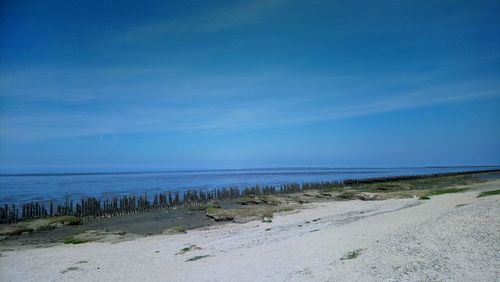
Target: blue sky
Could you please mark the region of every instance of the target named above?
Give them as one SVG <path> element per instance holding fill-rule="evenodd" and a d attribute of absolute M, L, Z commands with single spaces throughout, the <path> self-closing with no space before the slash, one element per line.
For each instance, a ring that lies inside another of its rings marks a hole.
<path fill-rule="evenodd" d="M 255 1 L 140 1 L 88 1 L 1 1 L 0 86 L 0 172 L 104 171 L 295 166 L 413 166 L 436 165 L 494 165 L 500 162 L 500 1 L 313 1 L 279 0 Z"/>

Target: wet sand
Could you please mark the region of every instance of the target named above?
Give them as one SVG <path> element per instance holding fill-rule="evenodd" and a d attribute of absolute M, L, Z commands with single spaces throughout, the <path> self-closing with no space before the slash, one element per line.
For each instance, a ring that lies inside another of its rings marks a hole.
<path fill-rule="evenodd" d="M 68 226 L 51 230 L 28 233 L 17 236 L 6 237 L 0 243 L 0 251 L 22 248 L 43 247 L 47 247 L 63 243 L 64 238 L 91 230 L 106 230 L 112 233 L 120 232 L 126 234 L 123 238 L 123 240 L 159 234 L 171 228 L 181 227 L 184 229 L 191 229 L 209 226 L 217 224 L 222 224 L 210 219 L 205 216 L 206 212 L 202 210 L 176 209 L 171 209 L 162 211 L 146 212 L 106 218 L 102 218 L 84 221 L 82 225 Z M 233 208 L 239 206 L 235 201 L 228 201 L 220 204 L 225 208 Z"/>

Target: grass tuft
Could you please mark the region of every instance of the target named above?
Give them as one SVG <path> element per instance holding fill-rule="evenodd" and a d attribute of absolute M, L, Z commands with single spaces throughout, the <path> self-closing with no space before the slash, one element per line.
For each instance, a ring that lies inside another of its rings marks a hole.
<path fill-rule="evenodd" d="M 178 226 L 177 227 L 173 227 L 172 230 L 173 231 L 177 233 L 185 233 L 183 234 L 187 233 L 187 232 L 186 228 Z"/>
<path fill-rule="evenodd" d="M 279 208 L 278 211 L 279 212 L 289 212 L 294 210 L 294 208 L 290 207 L 281 207 L 283 208 Z"/>
<path fill-rule="evenodd" d="M 64 244 L 80 244 L 89 242 L 89 240 L 85 239 L 78 238 L 74 236 L 68 236 L 64 238 Z"/>
<path fill-rule="evenodd" d="M 483 192 L 482 192 L 477 196 L 478 198 L 483 197 L 489 196 L 496 195 L 500 194 L 500 189 L 498 189 L 496 190 L 489 191 Z"/>
<path fill-rule="evenodd" d="M 74 216 L 58 216 L 53 218 L 52 217 L 50 224 L 54 224 L 73 225 L 77 225 L 81 224 L 81 218 Z"/>
<path fill-rule="evenodd" d="M 61 274 L 64 274 L 70 271 L 75 271 L 82 270 L 78 267 L 72 266 L 65 269 L 66 270 L 61 271 Z"/>
<path fill-rule="evenodd" d="M 336 196 L 336 198 L 339 200 L 353 200 L 358 199 L 358 196 L 356 192 L 352 191 L 345 191 Z"/>
<path fill-rule="evenodd" d="M 445 194 L 452 193 L 459 193 L 467 190 L 467 188 L 446 188 L 444 189 L 432 189 L 428 191 L 425 195 L 425 196 L 430 197 L 428 196 L 433 196 Z"/>
<path fill-rule="evenodd" d="M 208 209 L 209 208 L 220 208 L 220 205 L 216 204 L 205 204 L 203 205 L 196 206 L 190 207 L 189 206 L 188 211 L 203 211 Z"/>
<path fill-rule="evenodd" d="M 32 228 L 26 227 L 22 225 L 10 225 L 12 226 L 7 225 L 3 225 L 0 229 L 0 236 L 17 236 L 22 234 L 26 232 L 26 233 L 30 233 L 34 231 L 34 229 Z"/>
<path fill-rule="evenodd" d="M 349 260 L 357 258 L 361 253 L 362 253 L 363 249 L 358 249 L 347 253 L 344 257 L 341 258 L 341 260 Z"/>
<path fill-rule="evenodd" d="M 222 210 L 220 206 L 210 206 L 206 208 L 206 212 L 210 214 L 213 214 L 218 212 Z"/>
<path fill-rule="evenodd" d="M 203 258 L 210 257 L 210 255 L 202 255 L 200 256 L 196 256 L 191 258 L 187 260 L 186 261 L 186 262 L 190 262 L 198 260 Z"/>
<path fill-rule="evenodd" d="M 184 254 L 191 251 L 197 250 L 201 250 L 201 248 L 195 245 L 191 245 L 188 247 L 186 247 L 182 249 L 177 253 L 175 254 L 179 255 Z"/>

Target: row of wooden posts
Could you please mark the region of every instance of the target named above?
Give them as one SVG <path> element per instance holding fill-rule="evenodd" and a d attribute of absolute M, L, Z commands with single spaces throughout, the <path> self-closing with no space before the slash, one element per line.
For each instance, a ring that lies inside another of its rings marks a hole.
<path fill-rule="evenodd" d="M 414 176 L 404 176 L 358 179 L 352 179 L 339 181 L 312 182 L 300 184 L 285 184 L 278 186 L 258 186 L 243 188 L 223 188 L 206 191 L 196 191 L 192 190 L 161 193 L 149 198 L 146 194 L 138 196 L 133 195 L 101 199 L 93 198 L 87 198 L 76 201 L 67 199 L 64 203 L 55 203 L 51 201 L 47 204 L 36 202 L 26 203 L 19 207 L 13 204 L 0 207 L 0 224 L 10 224 L 28 219 L 70 215 L 85 218 L 91 218 L 108 217 L 126 214 L 157 210 L 177 208 L 184 208 L 214 203 L 246 196 L 296 193 L 308 190 L 318 190 L 336 188 L 352 185 L 432 177 L 448 175 L 479 173 L 475 172 L 455 173 L 448 173 Z"/>
<path fill-rule="evenodd" d="M 208 204 L 209 203 L 218 203 L 222 201 L 246 196 L 279 194 L 300 192 L 304 190 L 314 189 L 318 189 L 322 187 L 341 186 L 342 182 L 332 181 L 324 182 L 297 184 L 285 184 L 277 187 L 273 186 L 266 186 L 262 187 L 258 186 L 243 188 L 223 188 L 206 191 L 201 190 L 197 191 L 193 190 L 169 192 L 157 194 L 149 198 L 147 194 L 141 195 L 132 195 L 100 199 L 91 197 L 75 201 L 68 199 L 61 203 L 55 203 L 52 201 L 43 203 L 37 202 L 30 202 L 17 207 L 16 204 L 0 206 L 0 224 L 10 224 L 29 219 L 57 216 L 75 216 L 83 218 L 91 218 L 108 217 L 126 214 L 166 209 L 179 208 L 185 208 Z"/>

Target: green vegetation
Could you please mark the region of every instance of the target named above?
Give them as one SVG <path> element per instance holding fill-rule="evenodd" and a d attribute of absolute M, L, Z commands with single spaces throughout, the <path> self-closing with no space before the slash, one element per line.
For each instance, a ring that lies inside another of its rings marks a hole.
<path fill-rule="evenodd" d="M 191 258 L 187 260 L 186 261 L 186 262 L 190 262 L 198 260 L 203 258 L 210 257 L 210 255 L 202 255 L 200 256 L 196 256 Z"/>
<path fill-rule="evenodd" d="M 261 217 L 262 219 L 267 218 L 273 218 L 273 213 L 271 212 L 264 212 Z"/>
<path fill-rule="evenodd" d="M 126 232 L 120 231 L 110 231 L 106 229 L 99 229 L 95 230 L 88 230 L 82 233 L 77 234 L 68 236 L 64 238 L 64 244 L 79 244 L 89 242 L 97 241 L 105 239 L 117 238 L 121 238 Z"/>
<path fill-rule="evenodd" d="M 228 210 L 216 207 L 208 207 L 206 211 L 206 216 L 215 220 L 216 221 L 230 221 L 234 219 L 235 218 L 234 211 L 236 210 Z"/>
<path fill-rule="evenodd" d="M 206 212 L 212 214 L 212 213 L 216 213 L 222 210 L 223 209 L 219 206 L 210 206 L 206 208 Z"/>
<path fill-rule="evenodd" d="M 270 195 L 264 195 L 259 197 L 262 202 L 267 205 L 272 205 L 276 206 L 281 204 L 282 203 L 280 199 L 278 197 Z"/>
<path fill-rule="evenodd" d="M 410 198 L 417 196 L 421 200 L 429 200 L 431 196 L 434 196 L 443 194 L 463 192 L 467 188 L 462 188 L 458 185 L 466 185 L 484 182 L 475 175 L 443 175 L 445 176 L 426 177 L 389 181 L 385 182 L 359 183 L 352 184 L 350 188 L 354 190 L 346 190 L 335 197 L 337 200 L 350 200 L 354 199 L 369 200 L 378 200 L 392 198 Z M 374 194 L 356 194 L 356 192 L 365 192 Z"/>
<path fill-rule="evenodd" d="M 430 200 L 430 197 L 433 196 L 445 194 L 454 193 L 459 193 L 467 190 L 467 188 L 441 188 L 439 189 L 431 189 L 424 192 L 419 198 L 419 200 Z"/>
<path fill-rule="evenodd" d="M 77 225 L 81 224 L 81 218 L 74 216 L 52 216 L 54 217 L 39 218 L 29 219 L 22 222 L 23 223 L 27 225 L 34 225 L 38 227 L 38 226 L 43 225 Z"/>
<path fill-rule="evenodd" d="M 50 224 L 54 224 L 71 225 L 77 225 L 81 224 L 81 218 L 74 216 L 57 216 L 59 217 L 54 217 L 50 218 L 51 220 Z"/>
<path fill-rule="evenodd" d="M 309 203 L 311 202 L 305 198 L 309 196 L 304 196 L 304 194 L 287 194 L 282 196 L 289 200 L 290 200 L 300 204 L 304 204 Z"/>
<path fill-rule="evenodd" d="M 282 207 L 277 210 L 277 212 L 287 212 L 292 211 L 295 209 L 292 207 L 288 206 L 286 207 Z"/>
<path fill-rule="evenodd" d="M 89 240 L 88 239 L 84 239 L 76 236 L 71 235 L 73 236 L 68 236 L 64 238 L 64 244 L 79 244 L 89 242 Z"/>
<path fill-rule="evenodd" d="M 197 250 L 201 250 L 201 248 L 195 245 L 191 245 L 188 247 L 186 247 L 182 249 L 177 253 L 175 254 L 179 255 L 184 254 L 191 251 Z"/>
<path fill-rule="evenodd" d="M 178 227 L 174 227 L 173 226 L 172 231 L 174 231 L 178 233 L 187 233 L 186 229 L 184 227 L 176 226 Z"/>
<path fill-rule="evenodd" d="M 376 193 L 379 192 L 392 192 L 410 190 L 435 189 L 447 188 L 452 186 L 463 185 L 467 185 L 482 182 L 477 176 L 471 175 L 451 175 L 447 176 L 426 177 L 383 182 L 377 182 L 366 184 L 353 184 L 352 188 L 359 191 Z"/>
<path fill-rule="evenodd" d="M 35 229 L 19 224 L 15 224 L 17 225 L 4 225 L 0 227 L 0 236 L 17 236 L 22 234 L 26 232 L 27 233 L 33 232 L 34 230 Z"/>
<path fill-rule="evenodd" d="M 426 196 L 432 196 L 445 194 L 452 193 L 457 193 L 462 192 L 468 190 L 465 188 L 446 188 L 444 189 L 434 189 L 427 191 Z"/>
<path fill-rule="evenodd" d="M 63 271 L 61 271 L 61 274 L 63 274 L 70 271 L 75 271 L 82 270 L 78 267 L 72 266 L 73 267 L 69 267 Z"/>
<path fill-rule="evenodd" d="M 207 210 L 209 208 L 220 208 L 220 205 L 216 204 L 205 204 L 203 205 L 196 206 L 190 207 L 189 206 L 188 211 L 196 211 Z"/>
<path fill-rule="evenodd" d="M 489 191 L 483 192 L 482 192 L 477 196 L 478 198 L 483 197 L 489 196 L 496 195 L 500 194 L 500 189 L 498 189 L 496 190 Z"/>
<path fill-rule="evenodd" d="M 381 192 L 391 192 L 404 190 L 408 190 L 412 189 L 412 186 L 404 181 L 399 181 L 397 182 L 386 182 L 367 184 L 356 185 L 354 188 L 356 188 L 356 190 L 360 190 L 364 192 L 380 193 Z"/>
<path fill-rule="evenodd" d="M 341 258 L 341 260 L 349 260 L 357 258 L 361 253 L 362 253 L 363 249 L 358 249 L 347 253 L 344 257 Z"/>
<path fill-rule="evenodd" d="M 443 188 L 460 185 L 467 185 L 482 182 L 480 179 L 475 176 L 471 175 L 454 175 L 450 176 L 444 176 L 434 177 L 418 178 L 405 181 L 412 189 L 423 189 L 430 188 L 434 189 Z"/>
<path fill-rule="evenodd" d="M 330 185 L 321 187 L 319 190 L 323 192 L 339 192 L 343 190 L 343 187 L 339 185 L 336 185 L 332 184 Z"/>
<path fill-rule="evenodd" d="M 261 216 L 262 222 L 266 223 L 270 223 L 272 222 L 273 214 L 272 212 L 264 212 Z"/>
<path fill-rule="evenodd" d="M 356 192 L 352 191 L 345 191 L 336 196 L 336 199 L 341 200 L 351 200 L 358 199 L 358 196 Z"/>
<path fill-rule="evenodd" d="M 240 198 L 236 201 L 242 205 L 259 205 L 263 204 L 268 205 L 277 205 L 281 204 L 281 201 L 277 197 L 269 195 L 262 195 L 258 196 L 248 196 Z"/>
<path fill-rule="evenodd" d="M 264 203 L 257 197 L 252 197 L 246 196 L 248 197 L 242 197 L 237 200 L 238 203 L 242 205 L 256 205 Z"/>
<path fill-rule="evenodd" d="M 81 219 L 77 217 L 73 216 L 59 216 L 57 217 L 32 219 L 10 225 L 0 225 L 0 236 L 16 236 L 20 235 L 24 233 L 28 233 L 38 231 L 50 230 L 61 227 L 65 225 L 77 225 L 81 223 Z"/>
<path fill-rule="evenodd" d="M 183 227 L 178 226 L 176 227 L 170 228 L 165 230 L 160 233 L 163 234 L 172 235 L 179 234 L 186 234 L 187 232 L 187 230 Z"/>
<path fill-rule="evenodd" d="M 228 221 L 243 222 L 254 219 L 260 219 L 264 222 L 272 222 L 273 214 L 277 212 L 285 212 L 293 210 L 293 206 L 287 205 L 288 206 L 278 205 L 279 206 L 265 204 L 267 205 L 257 205 L 247 206 L 245 205 L 237 208 L 231 209 L 227 209 L 211 207 L 207 209 L 206 217 L 214 219 L 216 221 Z"/>

